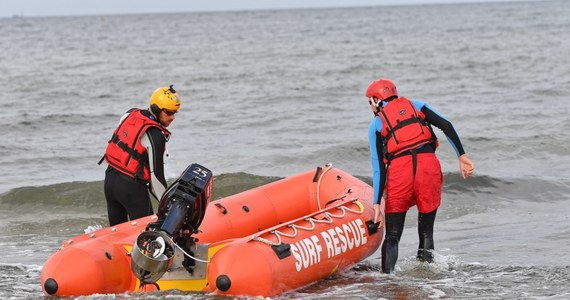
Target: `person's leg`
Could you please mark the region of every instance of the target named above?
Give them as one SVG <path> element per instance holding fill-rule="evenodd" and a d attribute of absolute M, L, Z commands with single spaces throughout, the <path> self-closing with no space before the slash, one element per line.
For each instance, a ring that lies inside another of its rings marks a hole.
<path fill-rule="evenodd" d="M 392 161 L 387 171 L 387 177 L 385 191 L 386 198 L 385 215 L 385 227 L 386 233 L 382 247 L 382 271 L 385 273 L 390 273 L 394 270 L 398 255 L 398 245 L 403 231 L 406 213 L 410 207 L 414 205 L 412 200 L 413 188 L 413 172 L 411 156 L 405 156 Z"/>
<path fill-rule="evenodd" d="M 107 204 L 108 217 L 109 221 L 109 225 L 112 226 L 128 221 L 127 212 L 117 197 L 117 191 L 120 187 L 120 183 L 118 181 L 118 174 L 114 171 L 107 171 L 105 176 L 104 185 L 104 191 Z"/>
<path fill-rule="evenodd" d="M 433 256 L 434 242 L 433 238 L 434 224 L 438 207 L 440 206 L 443 180 L 440 163 L 435 154 L 423 153 L 425 154 L 418 154 L 418 167 L 414 184 L 414 192 L 419 213 L 418 218 L 418 227 L 419 243 L 417 257 L 419 261 L 433 262 Z"/>
<path fill-rule="evenodd" d="M 129 220 L 133 220 L 144 217 L 150 215 L 154 213 L 147 186 L 140 183 L 122 178 L 124 182 L 122 186 L 123 191 L 122 192 L 123 197 L 120 200 L 120 201 L 127 211 Z"/>
<path fill-rule="evenodd" d="M 398 256 L 398 244 L 400 240 L 402 234 L 405 221 L 406 212 L 401 213 L 386 213 L 385 216 L 386 236 L 382 245 L 382 273 L 390 273 L 394 270 L 395 266 Z"/>
<path fill-rule="evenodd" d="M 437 209 L 429 213 L 419 213 L 418 218 L 418 225 L 419 245 L 417 255 L 417 259 L 423 262 L 427 262 L 429 263 L 433 262 L 433 252 L 434 248 L 433 231 L 437 210 Z"/>

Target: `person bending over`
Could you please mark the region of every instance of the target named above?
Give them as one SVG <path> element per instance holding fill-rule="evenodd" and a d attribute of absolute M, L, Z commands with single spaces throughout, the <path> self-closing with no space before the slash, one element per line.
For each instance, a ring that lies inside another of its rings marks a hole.
<path fill-rule="evenodd" d="M 382 271 L 389 274 L 394 270 L 398 255 L 398 245 L 403 231 L 406 212 L 416 204 L 419 212 L 418 225 L 419 245 L 416 259 L 432 263 L 434 246 L 433 231 L 437 210 L 440 205 L 443 179 L 440 163 L 435 154 L 438 142 L 431 125 L 438 127 L 443 131 L 458 156 L 460 172 L 465 179 L 474 173 L 474 165 L 467 156 L 457 133 L 451 123 L 427 104 L 421 101 L 399 97 L 396 87 L 390 80 L 380 79 L 372 82 L 367 88 L 366 95 L 374 115 L 369 127 L 369 144 L 372 163 L 373 175 L 375 222 L 380 218 L 380 206 L 382 199 L 385 199 L 385 227 L 386 233 L 382 248 Z"/>

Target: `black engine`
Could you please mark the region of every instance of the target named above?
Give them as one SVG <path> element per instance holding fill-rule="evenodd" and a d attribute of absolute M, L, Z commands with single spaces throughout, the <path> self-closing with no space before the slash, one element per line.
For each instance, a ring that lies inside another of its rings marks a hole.
<path fill-rule="evenodd" d="M 203 219 L 207 205 L 210 200 L 213 184 L 213 177 L 211 171 L 204 167 L 198 164 L 191 164 L 182 174 L 165 192 L 160 201 L 157 215 L 160 220 L 152 225 L 156 226 L 160 225 L 159 229 L 165 231 L 172 236 L 176 235 L 181 231 L 189 231 L 191 234 L 196 233 Z"/>
<path fill-rule="evenodd" d="M 134 274 L 144 283 L 152 283 L 158 280 L 172 264 L 175 244 L 186 252 L 191 253 L 190 248 L 195 242 L 191 235 L 198 232 L 199 227 L 204 217 L 207 205 L 210 200 L 213 186 L 213 176 L 210 170 L 198 164 L 192 164 L 172 183 L 161 198 L 158 209 L 158 221 L 148 225 L 145 232 L 140 234 L 133 247 L 131 268 Z M 191 273 L 194 262 L 191 258 L 186 257 L 182 265 Z"/>

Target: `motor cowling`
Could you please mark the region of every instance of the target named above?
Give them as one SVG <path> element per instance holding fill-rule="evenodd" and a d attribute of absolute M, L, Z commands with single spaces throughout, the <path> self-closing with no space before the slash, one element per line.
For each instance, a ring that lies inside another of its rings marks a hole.
<path fill-rule="evenodd" d="M 213 186 L 213 177 L 210 170 L 198 164 L 191 164 L 182 174 L 166 191 L 160 201 L 157 215 L 159 220 L 164 219 L 160 229 L 166 231 L 172 236 L 179 230 L 188 230 L 192 233 L 196 233 L 204 217 L 207 205 L 210 200 Z"/>

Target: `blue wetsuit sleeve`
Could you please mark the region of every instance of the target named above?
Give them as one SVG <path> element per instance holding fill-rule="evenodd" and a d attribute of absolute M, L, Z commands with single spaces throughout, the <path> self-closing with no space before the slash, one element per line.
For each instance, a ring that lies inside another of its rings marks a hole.
<path fill-rule="evenodd" d="M 370 124 L 368 132 L 369 142 L 369 147 L 370 151 L 373 175 L 373 182 L 374 196 L 373 200 L 374 204 L 380 204 L 383 193 L 385 182 L 386 167 L 383 161 L 382 153 L 383 149 L 380 133 L 382 127 L 382 123 L 379 117 L 375 117 Z"/>
<path fill-rule="evenodd" d="M 451 144 L 458 157 L 466 153 L 465 152 L 458 134 L 454 128 L 451 122 L 449 121 L 434 109 L 427 104 L 418 100 L 412 100 L 412 102 L 416 108 L 422 112 L 426 117 L 427 122 L 442 130 L 450 144 Z"/>

